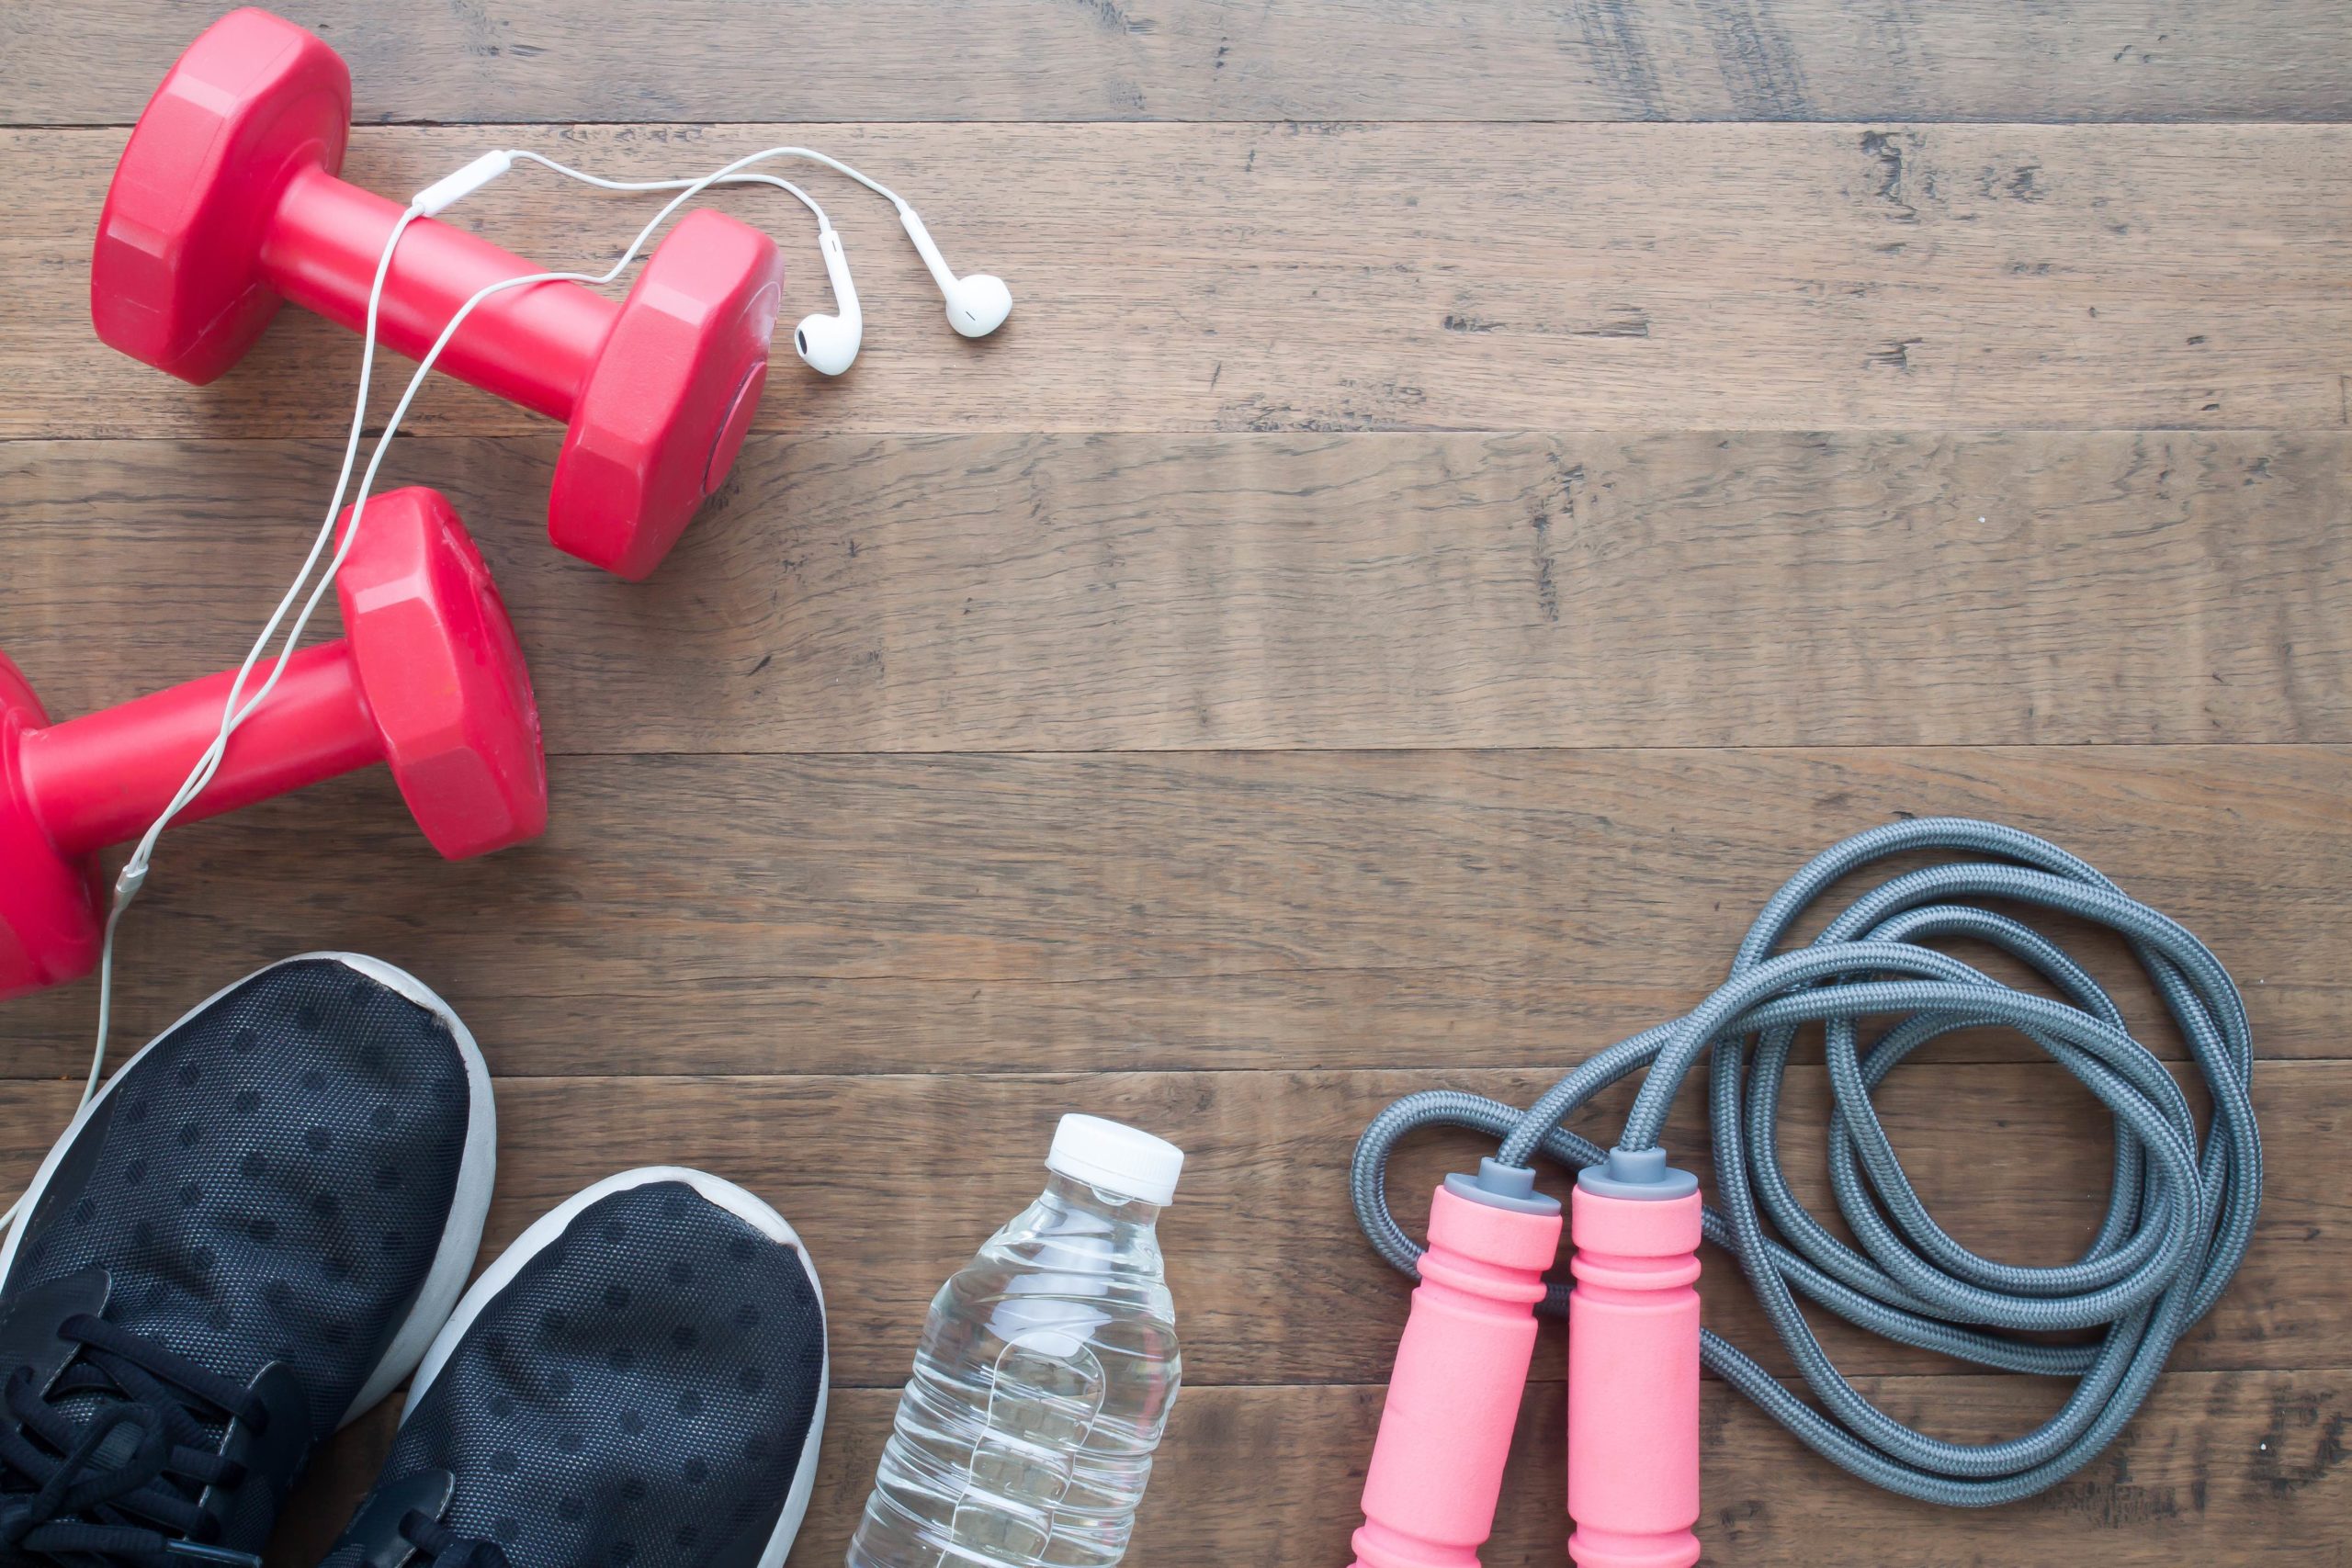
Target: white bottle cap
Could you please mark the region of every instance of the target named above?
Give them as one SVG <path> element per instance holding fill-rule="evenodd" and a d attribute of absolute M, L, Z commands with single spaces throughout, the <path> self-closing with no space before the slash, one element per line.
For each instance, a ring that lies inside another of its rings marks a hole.
<path fill-rule="evenodd" d="M 1127 1198 L 1164 1206 L 1171 1201 L 1185 1156 L 1182 1150 L 1167 1141 L 1125 1124 L 1089 1115 L 1067 1114 L 1059 1121 L 1046 1164 L 1054 1172 Z"/>

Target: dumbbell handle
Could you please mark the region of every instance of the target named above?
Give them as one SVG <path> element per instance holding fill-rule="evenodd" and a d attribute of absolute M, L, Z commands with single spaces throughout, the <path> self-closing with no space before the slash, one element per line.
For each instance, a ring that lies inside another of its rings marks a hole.
<path fill-rule="evenodd" d="M 1567 1406 L 1568 1510 L 1576 1524 L 1567 1552 L 1578 1568 L 1689 1568 L 1701 1554 L 1692 1529 L 1699 1510 L 1700 1300 L 1696 1292 L 1702 1200 L 1695 1190 L 1666 1200 L 1607 1196 L 1580 1185 L 1572 1197 L 1573 1289 L 1570 1298 Z"/>
<path fill-rule="evenodd" d="M 621 310 L 619 304 L 576 283 L 550 281 L 492 294 L 474 309 L 437 361 L 437 367 L 481 389 L 565 422 Z M 356 331 L 364 330 L 368 297 L 386 242 L 404 208 L 311 164 L 293 175 L 279 201 L 261 257 L 265 274 L 286 299 Z M 419 219 L 401 235 L 378 310 L 380 340 L 412 359 L 420 359 L 464 302 L 486 285 L 546 270 L 484 240 L 431 219 Z"/>
<path fill-rule="evenodd" d="M 1556 1255 L 1562 1223 L 1555 1205 L 1549 1213 L 1489 1205 L 1442 1186 L 1433 1200 L 1427 1250 L 1396 1358 L 1363 1491 L 1364 1523 L 1353 1535 L 1357 1568 L 1477 1568 L 1476 1549 L 1491 1532 L 1502 1475 L 1538 1330 L 1532 1310 L 1544 1292 L 1543 1273 Z"/>
<path fill-rule="evenodd" d="M 159 815 L 218 732 L 232 674 L 224 671 L 103 711 L 22 734 L 17 756 L 32 812 L 62 856 L 75 857 L 137 837 Z M 175 818 L 187 821 L 227 811 L 381 761 L 385 747 L 365 699 L 347 641 L 340 639 L 294 652 L 278 684 L 235 733 L 209 785 Z M 272 663 L 265 660 L 248 677 L 242 700 L 248 700 L 267 678 Z"/>

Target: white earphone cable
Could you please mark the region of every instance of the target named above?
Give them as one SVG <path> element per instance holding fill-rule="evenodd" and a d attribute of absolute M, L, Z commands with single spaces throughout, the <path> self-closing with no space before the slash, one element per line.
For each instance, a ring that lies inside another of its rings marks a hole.
<path fill-rule="evenodd" d="M 115 880 L 102 937 L 98 973 L 97 1017 L 91 1066 L 77 1102 L 77 1111 L 87 1105 L 99 1088 L 108 1050 L 115 949 L 119 920 L 143 886 L 162 832 L 210 784 L 234 731 L 275 689 L 283 668 L 322 595 L 314 592 L 290 629 L 279 659 L 249 701 L 240 702 L 245 686 L 278 628 L 313 575 L 342 506 L 363 437 L 372 379 L 381 295 L 399 238 L 420 214 L 413 207 L 401 214 L 380 253 L 369 292 L 365 320 L 359 388 L 333 501 L 297 575 L 273 610 L 234 674 L 223 705 L 221 727 L 161 812 L 141 835 Z M 0 1228 L 15 1220 L 22 1196 L 0 1213 Z M 331 583 L 345 552 L 338 550 L 329 566 L 326 581 Z M 359 520 L 355 510 L 353 533 Z"/>
<path fill-rule="evenodd" d="M 841 174 L 904 209 L 909 205 L 896 192 L 847 164 L 806 147 L 786 145 L 763 150 L 729 165 L 729 175 L 717 179 L 707 176 L 701 181 L 677 180 L 625 181 L 592 175 L 527 149 L 510 150 L 512 157 L 537 164 L 578 181 L 604 189 L 639 192 L 664 190 L 697 189 L 713 183 L 764 183 L 779 186 L 797 197 L 824 220 L 822 211 L 801 188 L 777 176 L 764 175 L 734 176 L 731 171 L 773 159 L 789 157 L 813 163 Z"/>
<path fill-rule="evenodd" d="M 98 974 L 97 1018 L 92 1062 L 76 1110 L 85 1107 L 99 1089 L 108 1047 L 115 943 L 120 919 L 144 886 L 161 834 L 210 784 L 237 729 L 267 700 L 358 536 L 366 505 L 391 441 L 436 362 L 463 322 L 488 297 L 510 289 L 556 280 L 599 286 L 613 282 L 639 256 L 651 238 L 686 201 L 713 185 L 761 183 L 782 188 L 808 207 L 823 231 L 831 228 L 821 208 L 804 189 L 776 175 L 741 173 L 751 165 L 777 157 L 800 157 L 835 170 L 892 201 L 903 214 L 912 211 L 896 193 L 845 164 L 802 147 L 778 147 L 749 154 L 696 179 L 632 182 L 610 180 L 571 168 L 536 152 L 514 149 L 507 157 L 533 162 L 583 183 L 617 191 L 675 191 L 605 272 L 547 271 L 500 280 L 478 290 L 455 311 L 421 359 L 377 440 L 352 502 L 350 522 L 320 574 L 320 560 L 332 540 L 363 441 L 378 340 L 380 302 L 397 245 L 409 226 L 494 176 L 494 167 L 436 201 L 424 192 L 401 214 L 381 250 L 369 290 L 364 323 L 358 393 L 334 495 L 298 574 L 267 618 L 235 673 L 223 704 L 221 727 L 163 810 L 141 835 L 115 881 L 102 937 Z M 287 628 L 272 668 L 249 698 L 243 690 L 298 599 L 302 603 Z M 22 1197 L 0 1213 L 0 1229 L 16 1220 Z M 479 160 L 451 179 L 459 180 L 486 163 Z"/>

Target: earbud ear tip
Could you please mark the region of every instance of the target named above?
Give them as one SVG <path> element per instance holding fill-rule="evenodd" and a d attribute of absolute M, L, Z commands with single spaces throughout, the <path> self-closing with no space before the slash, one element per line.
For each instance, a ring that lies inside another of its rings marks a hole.
<path fill-rule="evenodd" d="M 820 314 L 804 318 L 795 330 L 793 337 L 795 350 L 802 361 L 820 373 L 831 377 L 844 373 L 855 360 L 859 345 L 858 337 L 843 330 L 839 318 Z"/>
<path fill-rule="evenodd" d="M 977 274 L 960 278 L 948 302 L 947 314 L 956 333 L 972 339 L 992 333 L 1008 317 L 1013 302 L 1008 286 L 996 276 Z"/>

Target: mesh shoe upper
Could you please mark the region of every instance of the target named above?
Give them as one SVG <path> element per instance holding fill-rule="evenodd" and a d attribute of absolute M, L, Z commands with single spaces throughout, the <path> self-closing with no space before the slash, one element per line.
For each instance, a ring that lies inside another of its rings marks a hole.
<path fill-rule="evenodd" d="M 19 1303 L 27 1291 L 101 1265 L 111 1279 L 103 1318 L 241 1386 L 273 1361 L 297 1376 L 310 1445 L 334 1429 L 377 1371 L 423 1292 L 449 1228 L 472 1116 L 468 1057 L 445 1016 L 334 957 L 289 961 L 249 977 L 175 1026 L 119 1074 L 66 1144 L 15 1241 L 0 1295 Z M 253 1546 L 270 1522 L 246 1507 L 223 1539 Z"/>
<path fill-rule="evenodd" d="M 447 1470 L 455 1483 L 444 1521 L 449 1534 L 494 1542 L 517 1568 L 751 1568 L 771 1548 L 820 1419 L 826 1338 L 819 1290 L 802 1255 L 679 1179 L 652 1179 L 596 1198 L 536 1252 L 528 1236 L 478 1285 L 424 1364 L 432 1382 L 413 1401 L 377 1490 L 380 1499 L 425 1471 Z M 352 1568 L 364 1560 L 360 1543 L 347 1539 L 328 1560 L 328 1568 Z M 519 1257 L 521 1266 L 502 1284 L 498 1273 Z"/>

